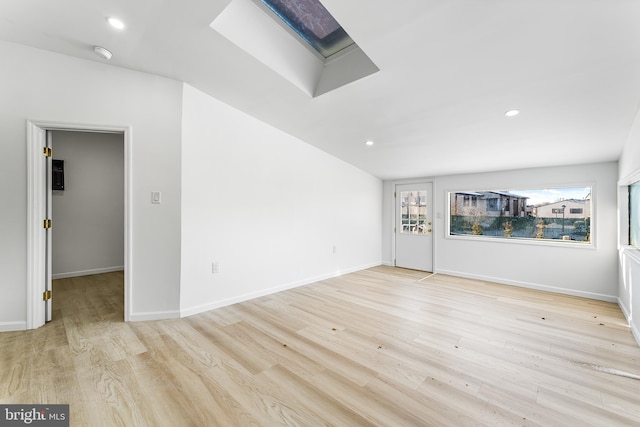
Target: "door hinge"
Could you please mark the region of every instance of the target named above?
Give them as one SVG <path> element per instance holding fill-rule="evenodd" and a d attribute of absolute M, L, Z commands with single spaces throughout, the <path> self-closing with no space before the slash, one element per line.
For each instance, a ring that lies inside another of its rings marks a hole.
<path fill-rule="evenodd" d="M 394 234 L 396 233 L 396 228 L 395 226 L 393 230 Z"/>
<path fill-rule="evenodd" d="M 48 301 L 52 296 L 52 292 L 51 290 L 47 290 L 43 292 L 43 301 Z"/>
<path fill-rule="evenodd" d="M 44 147 L 43 149 L 43 153 L 45 157 L 52 157 L 52 149 L 49 147 Z"/>
<path fill-rule="evenodd" d="M 51 219 L 45 219 L 43 222 L 43 227 L 46 229 L 50 229 L 52 227 L 52 223 Z"/>
<path fill-rule="evenodd" d="M 396 193 L 395 190 L 393 196 L 394 194 L 394 198 L 398 197 L 396 195 Z"/>

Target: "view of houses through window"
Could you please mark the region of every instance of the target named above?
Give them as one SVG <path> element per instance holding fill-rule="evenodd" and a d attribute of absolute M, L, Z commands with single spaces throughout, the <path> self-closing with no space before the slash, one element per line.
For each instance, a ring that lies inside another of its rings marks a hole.
<path fill-rule="evenodd" d="M 572 187 L 565 188 L 526 190 L 457 191 L 449 193 L 450 203 L 450 235 L 486 236 L 485 237 L 553 240 L 571 242 L 590 242 L 591 228 L 591 187 Z"/>

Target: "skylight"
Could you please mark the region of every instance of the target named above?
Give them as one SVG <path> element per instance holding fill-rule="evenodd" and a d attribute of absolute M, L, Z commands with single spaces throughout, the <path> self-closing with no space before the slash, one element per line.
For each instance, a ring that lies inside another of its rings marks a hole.
<path fill-rule="evenodd" d="M 210 25 L 213 30 L 311 96 L 315 97 L 357 81 L 380 70 L 317 0 L 229 0 L 228 4 L 215 18 Z"/>
<path fill-rule="evenodd" d="M 346 48 L 355 43 L 335 19 L 318 0 L 262 0 L 262 2 L 314 49 L 326 59 Z"/>

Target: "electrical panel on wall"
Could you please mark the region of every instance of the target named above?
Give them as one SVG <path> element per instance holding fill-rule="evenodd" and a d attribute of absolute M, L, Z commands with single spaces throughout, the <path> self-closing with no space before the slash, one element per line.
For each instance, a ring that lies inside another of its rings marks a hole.
<path fill-rule="evenodd" d="M 53 159 L 52 162 L 52 190 L 60 191 L 64 190 L 64 160 L 57 160 Z"/>

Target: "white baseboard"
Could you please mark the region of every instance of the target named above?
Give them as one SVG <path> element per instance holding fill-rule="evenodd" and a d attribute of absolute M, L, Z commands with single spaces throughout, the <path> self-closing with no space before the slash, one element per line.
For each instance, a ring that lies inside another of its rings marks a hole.
<path fill-rule="evenodd" d="M 618 298 L 617 301 L 617 303 L 621 310 L 624 316 L 628 322 L 629 323 L 630 316 L 629 311 L 620 298 Z"/>
<path fill-rule="evenodd" d="M 636 325 L 631 321 L 633 320 L 627 307 L 625 306 L 619 297 L 617 302 L 628 324 L 633 336 L 640 347 L 640 331 Z"/>
<path fill-rule="evenodd" d="M 638 329 L 634 323 L 630 323 L 630 329 L 632 333 L 632 334 L 639 346 L 640 346 L 640 329 Z"/>
<path fill-rule="evenodd" d="M 25 330 L 27 329 L 27 325 L 26 321 L 17 321 L 13 322 L 0 322 L 0 332 L 21 331 Z"/>
<path fill-rule="evenodd" d="M 161 320 L 172 319 L 176 319 L 180 317 L 179 311 L 174 310 L 172 311 L 162 311 L 152 312 L 136 313 L 132 313 L 129 318 L 129 321 L 135 322 L 140 321 Z"/>
<path fill-rule="evenodd" d="M 73 272 L 61 273 L 52 274 L 52 280 L 59 279 L 75 277 L 90 275 L 100 274 L 124 270 L 124 266 L 116 266 L 112 267 L 102 268 L 97 269 L 77 271 Z"/>
<path fill-rule="evenodd" d="M 245 294 L 222 300 L 207 303 L 181 310 L 180 317 L 186 317 L 242 302 L 283 291 L 329 279 L 369 268 L 381 265 L 379 262 L 365 265 L 335 272 L 277 286 L 251 293 Z"/>
<path fill-rule="evenodd" d="M 519 287 L 557 293 L 604 301 L 618 303 L 618 297 L 613 295 L 608 295 L 604 294 L 580 291 L 572 289 L 519 281 L 508 280 L 502 278 L 471 274 L 457 271 L 439 270 L 434 273 L 472 279 Z"/>

